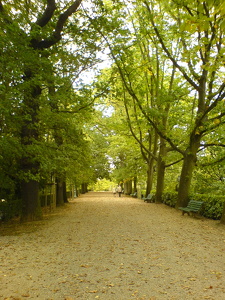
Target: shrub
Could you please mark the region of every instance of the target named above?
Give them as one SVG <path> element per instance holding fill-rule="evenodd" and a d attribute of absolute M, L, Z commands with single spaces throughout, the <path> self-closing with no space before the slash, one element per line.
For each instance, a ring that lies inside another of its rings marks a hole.
<path fill-rule="evenodd" d="M 21 201 L 19 200 L 9 200 L 1 199 L 0 202 L 0 220 L 2 221 L 6 221 L 16 216 L 19 216 L 21 213 Z"/>
<path fill-rule="evenodd" d="M 204 203 L 202 211 L 202 215 L 207 218 L 217 220 L 221 219 L 223 210 L 223 206 L 225 201 L 225 196 L 214 195 L 210 194 L 194 194 L 194 193 L 189 196 L 189 200 L 203 201 Z M 165 194 L 164 192 L 162 199 L 164 204 L 168 205 L 172 207 L 175 207 L 176 205 L 178 194 L 177 192 L 166 192 Z"/>
<path fill-rule="evenodd" d="M 217 220 L 221 219 L 223 210 L 223 206 L 225 201 L 225 196 L 214 195 L 210 194 L 194 194 L 189 198 L 191 199 L 204 202 L 202 213 L 202 215 L 208 218 L 212 219 Z"/>
<path fill-rule="evenodd" d="M 172 207 L 176 207 L 175 206 L 177 202 L 178 197 L 178 193 L 173 191 L 174 192 L 167 192 L 163 194 L 162 198 L 162 202 L 167 205 Z"/>

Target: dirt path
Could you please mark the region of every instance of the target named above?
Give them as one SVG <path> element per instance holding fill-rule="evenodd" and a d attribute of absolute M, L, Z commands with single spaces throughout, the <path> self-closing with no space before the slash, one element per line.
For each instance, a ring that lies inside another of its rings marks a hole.
<path fill-rule="evenodd" d="M 55 213 L 43 221 L 16 226 L 16 233 L 10 235 L 11 227 L 0 238 L 0 299 L 38 299 L 45 300 L 99 299 L 106 300 L 153 299 L 158 300 L 162 299 L 193 300 L 209 299 L 220 300 L 225 299 L 225 227 L 215 221 L 182 216 L 180 212 L 163 205 L 148 204 L 139 199 L 114 197 L 109 193 L 90 193 L 81 196 L 63 208 L 57 209 Z"/>

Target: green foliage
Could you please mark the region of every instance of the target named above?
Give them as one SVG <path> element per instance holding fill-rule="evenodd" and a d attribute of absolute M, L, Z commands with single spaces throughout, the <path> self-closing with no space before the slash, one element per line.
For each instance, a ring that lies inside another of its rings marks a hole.
<path fill-rule="evenodd" d="M 224 182 L 225 178 L 224 173 L 225 175 L 224 162 L 223 164 L 224 151 L 221 149 L 217 151 L 211 149 L 211 151 L 205 151 L 205 155 L 200 157 L 199 161 L 199 165 L 196 169 L 194 173 L 193 180 L 193 190 L 195 193 L 206 194 L 223 195 L 225 190 Z"/>
<path fill-rule="evenodd" d="M 59 175 L 65 175 L 78 184 L 93 178 L 91 147 L 84 133 L 84 128 L 93 115 L 93 104 L 92 89 L 89 84 L 84 82 L 81 76 L 83 71 L 93 68 L 94 64 L 100 61 L 97 57 L 97 53 L 101 48 L 101 37 L 95 33 L 87 14 L 83 9 L 79 10 L 64 25 L 62 33 L 62 39 L 41 48 L 39 43 L 49 42 L 61 13 L 67 9 L 69 4 L 56 1 L 56 9 L 53 15 L 49 15 L 50 19 L 43 22 L 52 7 L 52 2 L 38 4 L 25 1 L 15 3 L 3 3 L 1 7 L 0 36 L 0 64 L 1 68 L 0 77 L 1 86 L 0 91 L 0 133 L 1 137 L 0 146 L 0 196 L 8 200 L 20 198 L 20 181 L 39 180 L 42 185 L 49 182 L 52 174 Z M 99 0 L 95 2 L 92 6 L 96 19 L 100 16 L 98 10 Z M 23 168 L 25 164 L 27 169 Z"/>
<path fill-rule="evenodd" d="M 18 199 L 10 199 L 8 200 L 4 199 L 0 199 L 0 220 L 5 221 L 7 221 L 13 218 L 13 217 L 17 216 L 17 217 L 21 215 L 21 201 Z"/>
<path fill-rule="evenodd" d="M 204 203 L 202 214 L 204 216 L 211 219 L 218 220 L 221 218 L 223 210 L 223 206 L 225 201 L 225 196 L 214 195 L 210 194 L 194 194 L 193 197 L 191 195 L 190 198 L 191 199 L 199 201 L 203 201 Z"/>
<path fill-rule="evenodd" d="M 176 192 L 165 192 L 167 193 L 163 193 L 162 198 L 162 202 L 167 205 L 171 207 L 175 207 L 177 202 L 178 197 L 178 193 Z"/>
<path fill-rule="evenodd" d="M 117 185 L 115 184 L 117 183 L 113 183 L 111 180 L 105 179 L 98 179 L 96 183 L 92 184 L 89 185 L 89 188 L 94 191 L 112 191 L 112 187 Z"/>
<path fill-rule="evenodd" d="M 223 210 L 223 206 L 225 201 L 225 196 L 214 195 L 210 194 L 199 194 L 193 193 L 189 196 L 189 200 L 203 201 L 204 203 L 201 213 L 204 217 L 211 219 L 218 220 L 221 218 Z M 178 196 L 177 192 L 166 192 L 168 193 L 163 193 L 163 195 L 162 199 L 164 204 L 169 205 L 167 206 L 175 207 L 177 202 Z"/>
<path fill-rule="evenodd" d="M 198 167 L 193 177 L 192 190 L 199 193 L 224 194 L 224 172 L 223 164 L 225 153 L 220 147 L 224 147 L 224 84 L 223 80 L 224 58 L 224 21 L 225 5 L 220 1 L 206 1 L 202 3 L 186 1 L 126 1 L 95 0 L 72 15 L 64 25 L 61 40 L 51 46 L 40 47 L 40 42 L 49 42 L 60 15 L 66 9 L 64 2 L 56 1 L 57 8 L 51 20 L 41 26 L 33 20 L 39 21 L 46 8 L 46 3 L 41 3 L 22 1 L 8 4 L 4 2 L 1 10 L 0 31 L 0 83 L 0 182 L 0 196 L 10 201 L 20 198 L 20 181 L 38 180 L 43 184 L 48 183 L 51 175 L 66 176 L 70 182 L 78 184 L 93 182 L 105 178 L 112 178 L 117 182 L 135 177 L 142 181 L 151 162 L 152 169 L 157 170 L 159 148 L 162 144 L 162 137 L 166 142 L 162 157 L 166 165 L 165 190 L 162 201 L 168 205 L 175 206 L 178 194 L 169 192 L 175 190 L 182 163 L 172 165 L 183 157 L 186 150 L 195 148 Z M 84 70 L 94 70 L 94 65 L 103 59 L 96 54 L 106 48 L 113 60 L 112 68 L 105 69 L 92 85 L 85 81 L 87 77 L 80 76 Z M 219 218 L 221 206 L 214 198 L 207 198 L 205 210 L 211 218 Z M 198 144 L 190 145 L 198 136 L 201 140 Z M 21 168 L 29 161 L 30 169 Z M 199 91 L 203 91 L 205 98 L 201 96 Z M 108 116 L 109 108 L 113 108 Z"/>

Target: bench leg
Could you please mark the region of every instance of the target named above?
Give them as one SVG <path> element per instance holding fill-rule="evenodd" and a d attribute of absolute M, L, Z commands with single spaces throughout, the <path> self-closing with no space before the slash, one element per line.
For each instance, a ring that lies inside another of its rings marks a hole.
<path fill-rule="evenodd" d="M 190 216 L 190 212 L 184 211 L 182 211 L 182 215 L 184 215 L 185 213 L 189 214 L 187 215 Z"/>

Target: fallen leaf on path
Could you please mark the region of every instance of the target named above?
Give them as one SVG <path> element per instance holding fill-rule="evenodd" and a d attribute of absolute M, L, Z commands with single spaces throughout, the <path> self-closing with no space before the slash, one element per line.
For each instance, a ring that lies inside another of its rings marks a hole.
<path fill-rule="evenodd" d="M 80 264 L 80 267 L 87 268 L 92 267 L 90 265 L 86 265 L 82 264 L 81 266 Z"/>

